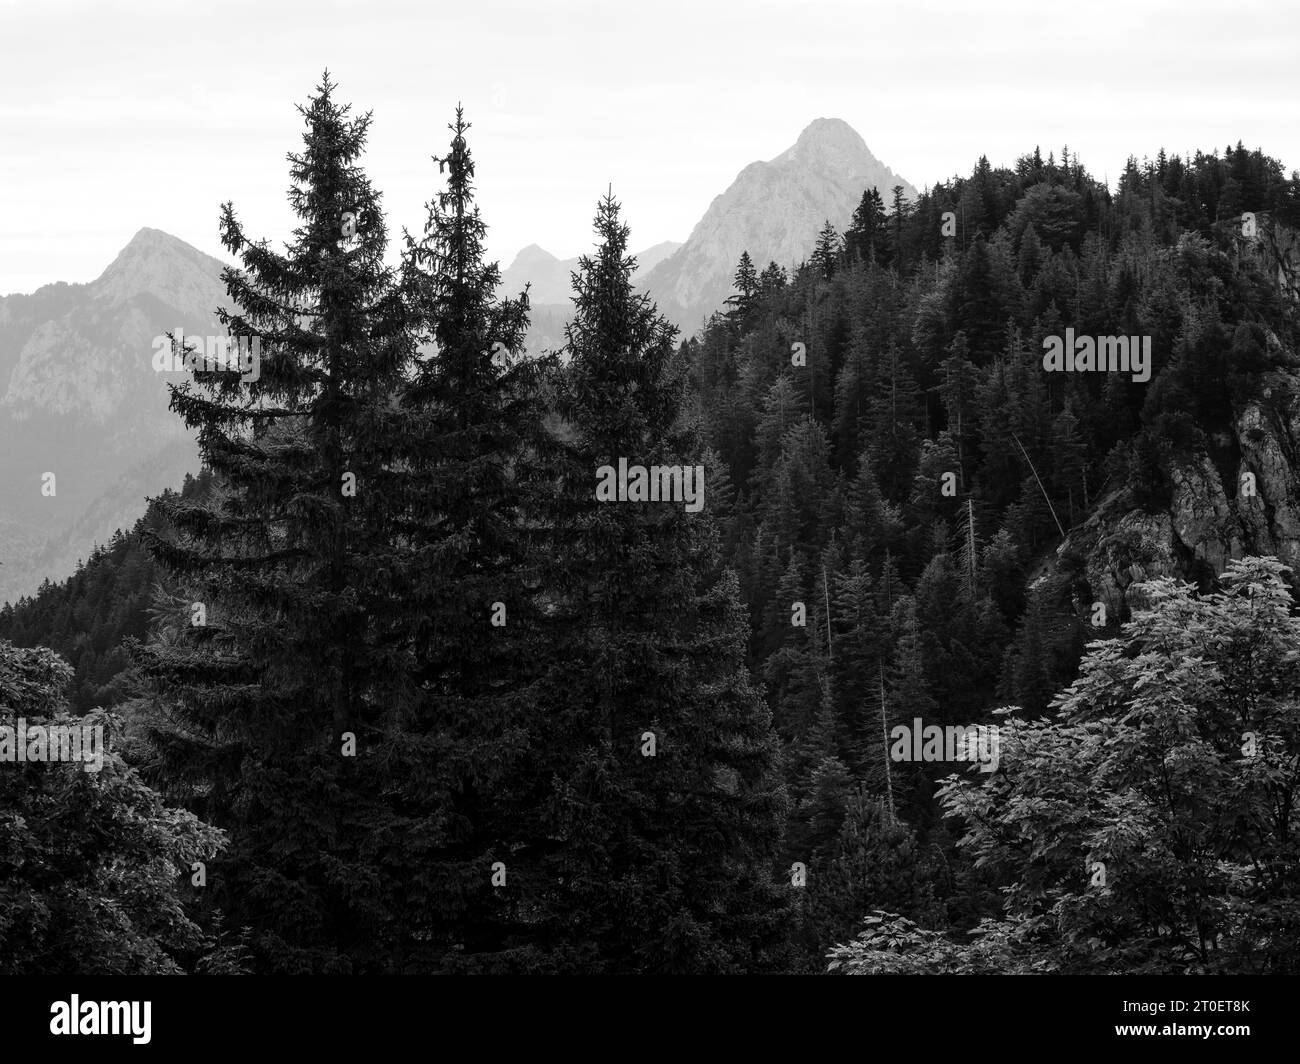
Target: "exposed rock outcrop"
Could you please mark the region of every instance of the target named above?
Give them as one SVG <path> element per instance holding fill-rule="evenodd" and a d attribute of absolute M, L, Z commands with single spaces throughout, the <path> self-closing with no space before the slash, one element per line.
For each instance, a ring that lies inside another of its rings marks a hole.
<path fill-rule="evenodd" d="M 1223 572 L 1230 560 L 1253 554 L 1274 555 L 1293 568 L 1296 585 L 1300 589 L 1300 369 L 1275 369 L 1262 374 L 1251 398 L 1238 401 L 1228 426 L 1207 426 L 1237 459 L 1232 469 L 1221 469 L 1204 453 L 1171 459 L 1164 470 L 1170 486 L 1167 508 L 1152 512 L 1137 507 L 1129 489 L 1116 490 L 1102 500 L 1087 522 L 1072 531 L 1058 550 L 1054 565 L 1073 559 L 1067 567 L 1086 582 L 1094 600 L 1106 603 L 1108 616 L 1124 618 L 1139 604 L 1131 588 L 1142 581 L 1166 575 L 1203 584 Z M 1300 234 L 1268 219 L 1261 219 L 1260 239 L 1243 243 L 1243 253 L 1257 256 L 1265 274 L 1275 278 L 1283 298 L 1300 301 Z M 1300 352 L 1281 352 L 1277 336 L 1269 336 L 1269 346 L 1280 361 L 1300 366 Z"/>

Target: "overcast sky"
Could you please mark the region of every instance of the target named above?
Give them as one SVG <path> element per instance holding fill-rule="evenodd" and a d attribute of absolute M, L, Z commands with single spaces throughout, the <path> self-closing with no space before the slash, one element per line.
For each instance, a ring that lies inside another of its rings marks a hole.
<path fill-rule="evenodd" d="M 652 3 L 402 0 L 244 0 L 113 3 L 60 0 L 0 0 L 0 293 L 30 291 L 50 281 L 91 281 L 142 225 L 164 230 L 216 255 L 218 205 L 231 198 L 249 233 L 279 241 L 290 231 L 285 154 L 302 144 L 298 111 L 327 66 L 343 99 L 375 114 L 366 167 L 384 196 L 391 230 L 420 227 L 438 175 L 429 155 L 445 153 L 453 106 L 465 103 L 490 251 L 506 266 L 521 247 L 535 242 L 563 257 L 588 249 L 596 199 L 612 182 L 638 249 L 668 239 L 681 240 L 745 164 L 779 155 L 814 117 L 840 117 L 856 128 L 876 156 L 919 188 L 969 169 L 982 152 L 997 166 L 1041 144 L 1045 153 L 1066 143 L 1095 174 L 1115 179 L 1127 156 L 1219 147 L 1239 139 L 1300 169 L 1300 6 L 1287 0 L 1070 2 L 880 2 L 873 0 L 656 0 Z"/>

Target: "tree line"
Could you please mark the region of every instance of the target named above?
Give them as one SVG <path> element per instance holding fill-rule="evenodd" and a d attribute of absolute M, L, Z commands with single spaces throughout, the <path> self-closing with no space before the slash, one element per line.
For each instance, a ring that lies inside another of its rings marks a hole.
<path fill-rule="evenodd" d="M 498 267 L 485 261 L 467 124 L 458 109 L 422 232 L 402 235 L 400 265 L 389 268 L 382 200 L 360 167 L 370 116 L 352 117 L 327 76 L 304 108 L 304 148 L 290 157 L 295 237 L 282 253 L 246 235 L 231 205 L 223 207 L 229 332 L 262 341 L 259 380 L 202 372 L 173 391 L 173 408 L 198 435 L 206 469 L 61 584 L 0 612 L 0 664 L 30 681 L 29 713 L 106 712 L 119 754 L 96 779 L 31 765 L 8 775 L 16 809 L 40 809 L 39 788 L 60 786 L 61 813 L 91 804 L 116 823 L 142 801 L 155 828 L 149 888 L 104 876 L 139 840 L 105 833 L 75 866 L 57 856 L 71 844 L 51 813 L 23 821 L 46 850 L 11 880 L 25 912 L 43 911 L 64 876 L 115 914 L 87 970 L 338 972 L 766 972 L 847 971 L 1290 970 L 1295 852 L 1289 817 L 1296 708 L 1290 573 L 1263 559 L 1154 588 L 1151 606 L 1093 625 L 1084 559 L 1055 548 L 1107 498 L 1168 507 L 1173 465 L 1202 453 L 1227 477 L 1239 456 L 1224 438 L 1235 405 L 1293 379 L 1300 339 L 1294 309 L 1240 231 L 1244 211 L 1290 226 L 1300 221 L 1300 180 L 1257 151 L 1131 161 L 1114 195 L 1065 151 L 939 184 L 912 203 L 868 189 L 845 234 L 825 226 L 808 261 L 788 269 L 742 257 L 729 304 L 685 343 L 632 283 L 626 226 L 611 195 L 597 205 L 595 251 L 580 261 L 564 352 L 522 355 L 528 296 L 500 297 Z M 889 729 L 913 721 L 1000 725 L 1003 761 L 991 778 L 889 758 Z M 1149 386 L 1114 375 L 1044 375 L 1040 341 L 1064 328 L 1152 336 L 1157 363 Z M 595 471 L 618 462 L 706 467 L 707 507 L 599 503 Z M 74 934 L 54 920 L 0 929 L 10 971 L 67 971 Z M 1192 653 L 1201 670 L 1151 682 Z"/>

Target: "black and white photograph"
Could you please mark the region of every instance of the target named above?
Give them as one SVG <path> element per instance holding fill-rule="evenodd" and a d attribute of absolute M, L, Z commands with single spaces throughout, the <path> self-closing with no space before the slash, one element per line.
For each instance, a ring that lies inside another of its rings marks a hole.
<path fill-rule="evenodd" d="M 489 1036 L 478 1008 L 575 999 L 569 975 L 627 1022 L 680 1007 L 764 1041 L 787 1030 L 814 1048 L 841 1023 L 976 1037 L 957 1010 L 999 1012 L 999 1046 L 1237 1054 L 1280 1031 L 1300 964 L 1300 9 L 1287 3 L 803 0 L 535 0 L 0 0 L 0 971 L 14 1047 L 180 1051 L 332 1047 L 343 1012 L 425 1012 L 442 1037 Z M 563 1052 L 604 1043 L 595 1013 L 566 1032 Z M 696 983 L 610 976 L 767 977 L 700 993 Z M 377 1025 L 365 1045 L 395 1052 L 402 1028 Z"/>

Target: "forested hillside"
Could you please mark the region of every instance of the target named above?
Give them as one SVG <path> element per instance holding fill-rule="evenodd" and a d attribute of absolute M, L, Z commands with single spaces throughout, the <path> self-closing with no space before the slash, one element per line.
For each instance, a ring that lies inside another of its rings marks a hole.
<path fill-rule="evenodd" d="M 130 697 L 130 685 L 121 681 L 130 664 L 122 644 L 129 638 L 146 638 L 155 601 L 169 582 L 141 541 L 142 533 L 161 522 L 157 499 L 130 531 L 119 530 L 107 544 L 97 548 L 72 577 L 58 585 L 46 580 L 35 595 L 0 606 L 0 636 L 22 647 L 47 646 L 75 666 L 67 692 L 69 707 L 79 712 L 116 706 Z M 182 499 L 192 499 L 209 490 L 212 475 L 205 471 L 196 478 L 187 476 L 179 494 Z M 164 492 L 160 499 L 167 500 L 174 493 Z"/>
<path fill-rule="evenodd" d="M 627 226 L 612 194 L 597 204 L 594 251 L 579 261 L 562 357 L 518 358 L 530 310 L 484 258 L 468 126 L 458 109 L 422 233 L 404 239 L 400 269 L 384 266 L 388 225 L 361 163 L 370 117 L 352 118 L 327 78 L 304 110 L 304 147 L 291 157 L 295 240 L 280 254 L 247 234 L 230 204 L 222 212 L 223 241 L 242 267 L 226 271 L 231 334 L 260 337 L 265 355 L 253 382 L 202 371 L 173 394 L 173 410 L 200 439 L 206 471 L 93 556 L 75 576 L 0 611 L 0 668 L 39 671 L 39 712 L 115 707 L 125 717 L 122 777 L 157 790 L 141 816 L 176 825 L 165 837 L 176 874 L 201 851 L 207 882 L 148 883 L 186 918 L 141 934 L 140 970 L 685 973 L 947 971 L 1295 971 L 1300 855 L 1290 818 L 1300 726 L 1293 568 L 1300 564 L 1300 178 L 1256 150 L 1132 160 L 1112 193 L 1070 155 L 1029 155 L 888 203 L 870 188 L 844 234 L 827 224 L 808 263 L 738 263 L 734 293 L 698 336 L 683 339 L 633 283 Z M 704 508 L 601 498 L 600 471 L 626 464 L 703 471 Z M 1064 333 L 1148 340 L 1150 373 L 1045 370 L 1045 342 Z M 993 765 L 899 757 L 893 732 L 914 723 L 993 729 Z M 66 946 L 51 929 L 0 970 L 59 969 Z M 58 884 L 28 871 L 19 882 L 27 906 Z M 78 970 L 132 968 L 108 948 Z M 40 645 L 66 657 L 73 675 L 31 650 Z"/>
<path fill-rule="evenodd" d="M 1238 146 L 1224 154 L 1130 163 L 1114 197 L 1072 157 L 1028 155 L 1003 171 L 981 159 L 971 176 L 926 191 L 912 210 L 899 196 L 889 210 L 869 191 L 843 237 L 827 228 L 811 261 L 792 273 L 741 259 L 729 308 L 685 346 L 697 409 L 718 461 L 711 503 L 753 620 L 751 651 L 787 752 L 786 778 L 797 803 L 785 839 L 790 860 L 811 858 L 809 935 L 815 943 L 851 933 L 865 895 L 928 926 L 968 925 L 992 910 L 936 813 L 935 784 L 952 766 L 890 765 L 886 732 L 917 717 L 947 724 L 994 723 L 993 708 L 1016 704 L 1032 719 L 1074 678 L 1087 641 L 1117 633 L 1141 599 L 1122 592 L 1134 580 L 1177 575 L 1210 590 L 1227 557 L 1266 552 L 1297 562 L 1295 437 L 1285 428 L 1300 409 L 1295 232 L 1300 220 L 1300 186 L 1271 159 Z M 1068 327 L 1082 333 L 1151 336 L 1154 359 L 1149 383 L 1121 373 L 1047 373 L 1042 341 Z M 881 870 L 879 802 L 889 794 L 912 849 L 896 884 Z M 1222 520 L 1212 528 L 1177 521 L 1197 500 L 1182 471 L 1209 459 Z M 1261 499 L 1239 496 L 1240 473 L 1267 477 L 1255 455 L 1270 434 L 1283 461 Z M 1266 415 L 1238 427 L 1248 408 Z"/>

